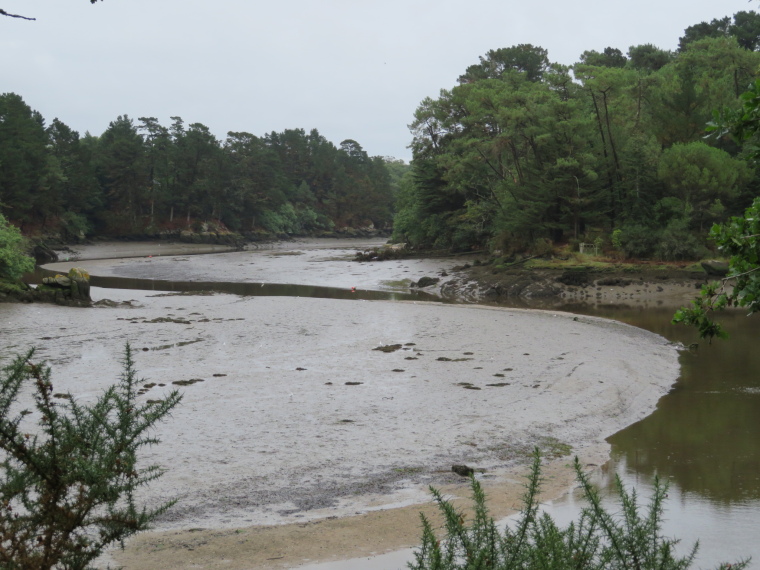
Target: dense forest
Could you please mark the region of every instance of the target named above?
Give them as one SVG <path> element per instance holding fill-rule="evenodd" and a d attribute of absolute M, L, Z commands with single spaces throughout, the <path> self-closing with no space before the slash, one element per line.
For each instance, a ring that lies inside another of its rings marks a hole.
<path fill-rule="evenodd" d="M 147 235 L 184 230 L 229 230 L 246 234 L 317 234 L 343 228 L 390 228 L 393 223 L 394 239 L 418 248 L 539 253 L 560 245 L 588 242 L 613 247 L 626 256 L 679 260 L 707 255 L 705 235 L 712 224 L 742 212 L 760 192 L 760 174 L 746 158 L 757 150 L 757 140 L 737 142 L 718 127 L 707 137 L 705 131 L 723 115 L 741 108 L 741 96 L 760 76 L 760 14 L 740 11 L 736 15 L 687 27 L 675 53 L 649 44 L 584 52 L 572 67 L 552 62 L 544 48 L 526 44 L 491 50 L 459 77 L 457 85 L 421 102 L 411 123 L 413 160 L 410 166 L 399 160 L 369 156 L 355 140 L 345 140 L 337 147 L 315 131 L 289 130 L 258 136 L 245 132 L 229 132 L 222 142 L 201 123 L 186 124 L 177 116 L 168 127 L 151 117 L 118 116 L 100 136 L 80 135 L 57 118 L 49 124 L 15 93 L 0 94 L 0 212 L 27 234 L 61 233 L 67 239 L 90 235 Z"/>
<path fill-rule="evenodd" d="M 140 117 L 136 123 L 126 115 L 114 119 L 100 136 L 80 135 L 56 118 L 49 125 L 15 93 L 0 94 L 0 212 L 27 234 L 52 234 L 61 232 L 66 240 L 94 233 L 101 235 L 147 235 L 180 230 L 228 230 L 250 234 L 303 234 L 352 228 L 390 228 L 394 190 L 406 166 L 402 161 L 368 156 L 359 143 L 345 139 L 338 148 L 314 130 L 308 133 L 301 129 L 273 132 L 261 137 L 245 132 L 229 132 L 225 141 L 218 140 L 203 123 L 186 124 L 176 116 L 168 128 L 151 117 Z"/>
<path fill-rule="evenodd" d="M 711 224 L 742 212 L 758 194 L 758 174 L 743 157 L 758 143 L 739 145 L 717 128 L 712 136 L 704 136 L 716 109 L 726 114 L 741 107 L 740 96 L 758 77 L 760 64 L 760 14 L 742 11 L 733 16 L 688 27 L 675 53 L 646 44 L 630 47 L 626 55 L 616 48 L 584 52 L 572 67 L 550 62 L 547 51 L 529 44 L 490 51 L 460 76 L 457 85 L 421 102 L 413 117 L 412 168 L 401 185 L 394 228 L 395 239 L 420 247 L 500 250 L 505 254 L 529 251 L 540 252 L 557 245 L 582 241 L 613 246 L 627 256 L 684 259 L 705 255 L 705 236 Z"/>

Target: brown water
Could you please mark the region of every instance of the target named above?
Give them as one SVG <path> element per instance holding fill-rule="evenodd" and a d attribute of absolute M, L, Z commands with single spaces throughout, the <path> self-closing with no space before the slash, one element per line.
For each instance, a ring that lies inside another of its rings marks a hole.
<path fill-rule="evenodd" d="M 654 413 L 609 438 L 612 448 L 612 473 L 618 473 L 628 487 L 635 486 L 645 497 L 656 474 L 671 485 L 667 504 L 665 534 L 683 538 L 684 550 L 696 540 L 700 540 L 699 567 L 751 556 L 755 562 L 751 567 L 760 567 L 760 446 L 760 316 L 750 317 L 739 311 L 722 314 L 719 319 L 730 334 L 730 340 L 707 343 L 698 339 L 696 332 L 683 326 L 670 324 L 674 308 L 670 307 L 640 309 L 623 306 L 591 307 L 572 306 L 565 309 L 612 318 L 655 332 L 687 346 L 699 342 L 698 348 L 682 352 L 681 360 L 682 375 L 670 393 L 661 399 Z M 553 514 L 560 519 L 570 520 L 579 506 L 571 499 L 554 506 Z M 606 481 L 608 497 L 613 495 L 613 476 Z"/>

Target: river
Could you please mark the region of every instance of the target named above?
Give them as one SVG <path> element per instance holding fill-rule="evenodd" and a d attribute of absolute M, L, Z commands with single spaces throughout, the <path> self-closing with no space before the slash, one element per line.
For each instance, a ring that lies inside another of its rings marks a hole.
<path fill-rule="evenodd" d="M 612 456 L 605 483 L 607 496 L 612 493 L 614 474 L 618 474 L 627 486 L 635 486 L 643 497 L 648 495 L 655 474 L 670 483 L 669 501 L 666 506 L 665 534 L 683 539 L 684 551 L 698 538 L 701 543 L 698 565 L 703 568 L 749 556 L 760 562 L 760 445 L 760 351 L 756 349 L 760 328 L 760 317 L 750 318 L 737 311 L 723 314 L 720 319 L 731 336 L 729 341 L 699 342 L 699 346 L 682 353 L 680 378 L 671 391 L 661 399 L 655 411 L 644 419 L 611 436 Z M 670 324 L 674 306 L 586 305 L 576 304 L 562 306 L 552 305 L 552 309 L 611 318 L 646 329 L 688 346 L 698 342 L 694 330 Z M 305 287 L 303 283 L 249 287 L 217 281 L 193 284 L 193 288 L 215 288 L 243 295 L 290 295 L 339 298 L 355 296 L 345 288 Z M 577 499 L 571 496 L 548 507 L 559 521 L 570 520 L 578 511 Z M 130 282 L 114 277 L 96 284 L 105 287 L 147 287 L 146 283 Z M 360 292 L 368 298 L 403 298 L 403 293 Z M 153 288 L 183 287 L 180 282 L 150 280 Z"/>
<path fill-rule="evenodd" d="M 756 342 L 760 334 L 760 319 L 748 317 L 739 310 L 721 315 L 720 320 L 731 336 L 727 341 L 700 342 L 698 348 L 681 353 L 681 377 L 670 393 L 661 399 L 654 413 L 610 437 L 614 470 L 628 486 L 649 487 L 655 474 L 670 483 L 671 489 L 667 509 L 666 533 L 684 538 L 684 548 L 699 537 L 701 543 L 699 561 L 703 566 L 752 555 L 755 568 L 760 561 L 760 457 L 760 355 Z M 641 310 L 620 306 L 592 310 L 580 308 L 575 310 L 617 319 L 655 332 L 687 346 L 698 341 L 693 330 L 669 323 L 673 312 L 672 307 Z"/>

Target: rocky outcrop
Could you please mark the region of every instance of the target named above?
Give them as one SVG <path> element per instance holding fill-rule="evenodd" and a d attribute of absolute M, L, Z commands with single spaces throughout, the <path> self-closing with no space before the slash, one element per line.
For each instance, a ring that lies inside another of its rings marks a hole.
<path fill-rule="evenodd" d="M 197 232 L 183 231 L 179 233 L 179 241 L 186 243 L 203 244 L 213 244 L 226 245 L 242 249 L 245 244 L 245 238 L 239 234 L 228 232 L 219 232 L 205 231 Z"/>
<path fill-rule="evenodd" d="M 728 262 L 715 260 L 710 260 L 706 261 L 702 261 L 700 265 L 703 269 L 709 276 L 720 277 L 724 277 L 728 274 L 729 270 L 729 266 Z"/>
<path fill-rule="evenodd" d="M 90 291 L 89 274 L 81 268 L 71 268 L 67 275 L 58 275 L 43 278 L 42 283 L 34 291 L 34 300 L 72 306 L 90 306 L 91 302 Z"/>
<path fill-rule="evenodd" d="M 33 247 L 32 252 L 37 265 L 43 265 L 49 263 L 53 263 L 59 260 L 57 253 L 49 247 L 43 243 L 38 243 Z"/>
<path fill-rule="evenodd" d="M 425 276 L 421 278 L 415 283 L 411 283 L 413 287 L 421 288 L 425 288 L 439 283 L 440 279 L 435 277 Z"/>

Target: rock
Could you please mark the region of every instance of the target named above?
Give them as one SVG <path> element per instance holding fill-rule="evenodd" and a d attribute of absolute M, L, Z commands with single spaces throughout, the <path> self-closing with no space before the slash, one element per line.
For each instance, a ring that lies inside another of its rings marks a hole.
<path fill-rule="evenodd" d="M 468 477 L 474 474 L 474 469 L 468 466 L 464 465 L 452 465 L 451 471 L 463 477 Z"/>
<path fill-rule="evenodd" d="M 47 246 L 43 244 L 36 244 L 33 249 L 33 254 L 37 265 L 41 265 L 49 263 L 57 262 L 59 260 L 58 256 L 55 251 L 54 251 Z"/>
<path fill-rule="evenodd" d="M 34 300 L 72 306 L 91 306 L 89 274 L 81 268 L 71 268 L 66 276 L 58 274 L 53 277 L 46 277 L 42 279 L 42 283 L 34 292 Z"/>
<path fill-rule="evenodd" d="M 439 278 L 429 277 L 426 276 L 419 279 L 416 284 L 416 287 L 421 288 L 431 286 L 437 284 L 440 280 Z"/>
<path fill-rule="evenodd" d="M 729 266 L 728 262 L 716 260 L 708 260 L 706 261 L 702 261 L 700 265 L 707 274 L 711 276 L 724 277 L 728 274 L 729 270 Z"/>
<path fill-rule="evenodd" d="M 394 344 L 390 345 L 387 345 L 379 346 L 371 350 L 378 351 L 379 351 L 387 353 L 394 352 L 401 349 L 403 345 L 399 344 Z"/>
<path fill-rule="evenodd" d="M 589 271 L 587 267 L 579 267 L 565 270 L 561 276 L 556 279 L 556 281 L 569 286 L 581 286 L 589 284 Z"/>

